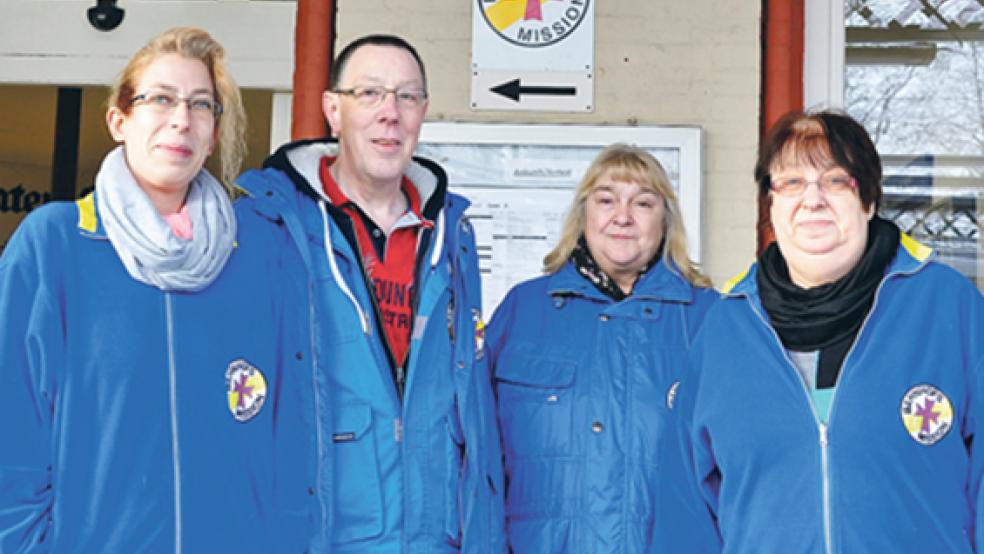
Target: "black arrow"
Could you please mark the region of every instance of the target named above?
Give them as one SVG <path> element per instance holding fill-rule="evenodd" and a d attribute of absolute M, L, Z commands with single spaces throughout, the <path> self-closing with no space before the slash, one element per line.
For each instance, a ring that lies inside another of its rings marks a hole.
<path fill-rule="evenodd" d="M 522 86 L 519 78 L 518 78 L 499 85 L 490 89 L 493 92 L 518 102 L 521 95 L 525 94 L 530 95 L 555 96 L 575 96 L 577 91 L 576 87 L 568 86 Z"/>

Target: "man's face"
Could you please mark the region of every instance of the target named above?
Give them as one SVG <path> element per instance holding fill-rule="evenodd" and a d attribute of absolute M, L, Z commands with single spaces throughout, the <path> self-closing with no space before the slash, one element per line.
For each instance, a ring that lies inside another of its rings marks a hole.
<path fill-rule="evenodd" d="M 365 187 L 398 186 L 416 146 L 428 103 L 424 98 L 416 107 L 397 100 L 397 94 L 383 91 L 381 101 L 371 106 L 355 95 L 326 92 L 323 99 L 324 113 L 339 143 L 338 156 L 335 163 L 337 177 L 343 187 Z M 421 92 L 424 86 L 420 69 L 412 54 L 401 48 L 368 44 L 357 49 L 349 59 L 339 80 L 337 90 L 359 90 L 365 87 L 383 87 L 389 90 Z"/>

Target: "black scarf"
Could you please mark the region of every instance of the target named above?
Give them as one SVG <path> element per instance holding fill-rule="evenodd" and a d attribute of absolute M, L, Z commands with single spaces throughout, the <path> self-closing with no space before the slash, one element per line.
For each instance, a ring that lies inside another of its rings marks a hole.
<path fill-rule="evenodd" d="M 796 351 L 812 351 L 830 349 L 840 352 L 838 366 L 873 304 L 875 292 L 888 266 L 894 258 L 899 244 L 900 232 L 894 224 L 875 216 L 869 221 L 867 242 L 864 253 L 855 267 L 837 281 L 809 289 L 803 289 L 791 282 L 786 262 L 774 242 L 760 257 L 757 279 L 762 303 L 785 348 Z"/>
<path fill-rule="evenodd" d="M 583 234 L 578 240 L 570 258 L 578 272 L 590 282 L 601 292 L 615 301 L 619 302 L 627 298 L 631 293 L 626 294 L 600 267 L 590 252 Z M 639 275 L 644 274 L 658 262 L 661 256 L 662 244 L 652 259 L 640 270 Z"/>

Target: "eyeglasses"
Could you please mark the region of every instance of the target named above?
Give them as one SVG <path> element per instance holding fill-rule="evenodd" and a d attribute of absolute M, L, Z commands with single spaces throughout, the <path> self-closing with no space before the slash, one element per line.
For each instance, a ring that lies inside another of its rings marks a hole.
<path fill-rule="evenodd" d="M 208 116 L 216 118 L 222 114 L 223 108 L 219 102 L 206 95 L 196 95 L 189 97 L 182 97 L 172 92 L 161 90 L 152 90 L 137 95 L 130 99 L 130 104 L 135 106 L 144 105 L 160 113 L 171 113 L 176 109 L 179 103 L 184 103 L 193 116 Z"/>
<path fill-rule="evenodd" d="M 837 195 L 849 192 L 856 188 L 856 181 L 852 176 L 841 173 L 821 176 L 818 180 L 811 181 L 799 176 L 771 180 L 770 187 L 775 193 L 782 196 L 793 197 L 802 195 L 811 183 L 817 184 L 821 191 L 825 194 Z"/>
<path fill-rule="evenodd" d="M 353 97 L 361 105 L 368 108 L 376 107 L 381 104 L 387 94 L 393 93 L 399 107 L 409 109 L 420 107 L 428 97 L 426 91 L 421 89 L 397 89 L 380 86 L 360 86 L 347 89 L 337 89 L 332 92 Z"/>

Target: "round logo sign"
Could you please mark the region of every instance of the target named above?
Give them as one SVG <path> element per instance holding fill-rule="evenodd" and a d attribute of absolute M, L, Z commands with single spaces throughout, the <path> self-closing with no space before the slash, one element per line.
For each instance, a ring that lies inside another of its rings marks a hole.
<path fill-rule="evenodd" d="M 926 384 L 921 384 L 911 388 L 905 395 L 900 406 L 900 413 L 904 426 L 911 437 L 919 443 L 928 446 L 939 442 L 952 428 L 954 415 L 952 406 L 946 395 L 934 386 Z"/>
<path fill-rule="evenodd" d="M 264 405 L 267 392 L 267 384 L 264 376 L 261 371 L 242 359 L 237 359 L 230 364 L 225 373 L 227 388 L 228 407 L 234 418 L 240 422 L 246 422 L 256 416 Z"/>
<path fill-rule="evenodd" d="M 479 9 L 490 28 L 500 36 L 511 43 L 525 47 L 541 47 L 557 43 L 565 39 L 575 30 L 585 17 L 590 0 L 477 0 Z"/>

